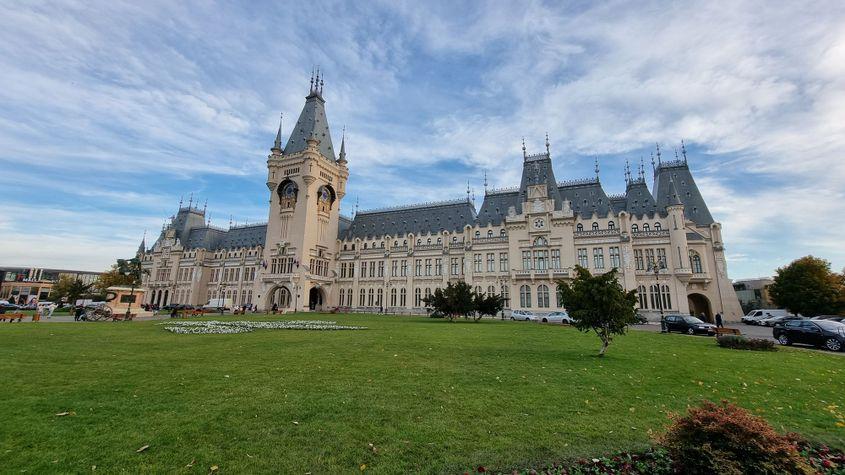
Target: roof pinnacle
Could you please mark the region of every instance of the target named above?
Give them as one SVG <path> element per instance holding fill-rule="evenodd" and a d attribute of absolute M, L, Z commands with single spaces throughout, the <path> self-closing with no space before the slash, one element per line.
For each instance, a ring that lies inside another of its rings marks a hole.
<path fill-rule="evenodd" d="M 523 135 L 522 141 L 522 145 L 523 157 L 525 158 L 527 157 L 526 150 L 525 139 Z"/>
<path fill-rule="evenodd" d="M 545 142 L 546 152 L 547 150 L 547 155 L 550 155 L 550 148 L 549 135 L 547 131 L 546 133 Z"/>
<path fill-rule="evenodd" d="M 340 148 L 338 163 L 346 163 L 345 140 L 345 126 L 344 124 L 342 131 L 342 140 Z"/>
<path fill-rule="evenodd" d="M 488 189 L 488 185 L 487 172 L 485 168 L 484 173 L 484 184 L 485 196 L 487 195 Z"/>
<path fill-rule="evenodd" d="M 281 141 L 282 127 L 283 113 L 280 113 L 280 118 L 279 125 L 275 139 L 273 148 L 270 150 L 277 151 L 281 152 L 282 148 Z"/>
<path fill-rule="evenodd" d="M 656 153 L 658 165 L 662 164 L 661 159 L 661 154 L 660 150 L 659 143 L 656 143 Z"/>
<path fill-rule="evenodd" d="M 651 156 L 651 162 L 653 170 L 654 171 L 656 171 L 655 161 L 654 157 L 654 153 L 652 151 Z"/>
<path fill-rule="evenodd" d="M 643 158 L 641 155 L 640 159 L 639 174 L 639 178 L 640 180 L 644 180 L 645 179 L 645 175 Z"/>
<path fill-rule="evenodd" d="M 596 178 L 597 182 L 599 179 L 599 172 L 600 172 L 598 159 L 596 156 L 594 160 L 595 165 L 594 170 L 595 170 Z"/>
<path fill-rule="evenodd" d="M 626 159 L 625 164 L 624 173 L 625 177 L 626 185 L 631 182 L 631 177 L 629 161 L 630 160 Z"/>
<path fill-rule="evenodd" d="M 683 159 L 684 163 L 687 163 L 687 156 L 685 148 L 684 140 L 682 138 L 681 143 L 681 147 Z"/>

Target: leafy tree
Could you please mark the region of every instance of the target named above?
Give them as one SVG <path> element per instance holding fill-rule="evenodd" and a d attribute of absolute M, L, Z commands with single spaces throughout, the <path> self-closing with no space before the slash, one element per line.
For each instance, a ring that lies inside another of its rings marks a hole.
<path fill-rule="evenodd" d="M 505 299 L 502 295 L 480 293 L 475 295 L 475 320 L 477 321 L 485 315 L 495 316 L 498 313 L 504 308 Z"/>
<path fill-rule="evenodd" d="M 592 276 L 588 270 L 580 266 L 575 266 L 576 277 L 571 284 L 563 281 L 558 282 L 558 293 L 574 321 L 573 325 L 580 331 L 588 332 L 592 330 L 601 338 L 602 346 L 598 356 L 604 355 L 614 335 L 625 333 L 628 325 L 635 323 L 636 290 L 625 291 L 618 281 L 616 268 L 604 274 Z"/>
<path fill-rule="evenodd" d="M 769 289 L 772 299 L 778 306 L 786 309 L 793 313 L 810 317 L 822 314 L 833 314 L 843 310 L 843 303 L 845 303 L 845 283 L 842 276 L 831 271 L 829 261 L 811 256 L 806 256 L 796 260 L 784 267 L 779 268 L 772 284 Z"/>
<path fill-rule="evenodd" d="M 56 284 L 52 287 L 51 297 L 57 300 L 61 300 L 62 298 L 66 298 L 69 305 L 74 305 L 77 299 L 89 294 L 92 290 L 93 284 L 85 284 L 79 279 L 75 279 L 67 275 L 63 275 Z"/>
<path fill-rule="evenodd" d="M 129 286 L 132 284 L 133 278 L 122 273 L 117 264 L 113 264 L 109 270 L 100 275 L 95 285 L 100 293 L 105 293 L 107 288 L 114 286 Z"/>
<path fill-rule="evenodd" d="M 433 294 L 424 298 L 424 304 L 434 310 L 433 315 L 439 315 L 447 317 L 451 321 L 460 316 L 467 317 L 472 316 L 476 322 L 484 315 L 492 315 L 501 310 L 504 300 L 501 296 L 476 294 L 470 285 L 462 281 L 453 284 L 448 281 L 446 289 L 436 289 Z"/>

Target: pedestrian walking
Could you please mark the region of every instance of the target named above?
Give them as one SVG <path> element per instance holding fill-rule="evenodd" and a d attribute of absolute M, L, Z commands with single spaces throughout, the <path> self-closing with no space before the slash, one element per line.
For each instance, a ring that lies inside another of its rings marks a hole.
<path fill-rule="evenodd" d="M 724 328 L 723 323 L 723 318 L 720 311 L 715 316 L 716 324 L 717 328 Z"/>

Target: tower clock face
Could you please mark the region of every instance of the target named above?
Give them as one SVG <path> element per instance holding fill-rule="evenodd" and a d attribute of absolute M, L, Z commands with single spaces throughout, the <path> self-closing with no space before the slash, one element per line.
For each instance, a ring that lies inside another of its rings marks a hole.
<path fill-rule="evenodd" d="M 323 187 L 321 189 L 320 187 L 320 192 L 319 199 L 322 201 L 330 201 L 330 194 L 327 188 Z"/>
<path fill-rule="evenodd" d="M 293 183 L 289 183 L 284 187 L 283 192 L 283 196 L 286 198 L 292 198 L 295 196 L 296 188 L 294 184 Z"/>
<path fill-rule="evenodd" d="M 543 228 L 545 224 L 544 219 L 540 218 L 538 218 L 534 220 L 534 227 L 537 229 L 541 229 Z"/>

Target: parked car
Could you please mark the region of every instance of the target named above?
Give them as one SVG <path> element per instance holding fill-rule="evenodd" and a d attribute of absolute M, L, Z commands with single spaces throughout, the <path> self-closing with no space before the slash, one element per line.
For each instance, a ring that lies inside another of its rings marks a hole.
<path fill-rule="evenodd" d="M 758 321 L 758 324 L 763 326 L 772 327 L 779 324 L 782 324 L 789 320 L 802 320 L 805 318 L 800 316 L 790 315 L 783 315 L 779 316 L 775 316 L 764 319 Z"/>
<path fill-rule="evenodd" d="M 646 324 L 648 323 L 648 319 L 643 315 L 639 313 L 635 313 L 635 323 L 633 324 Z"/>
<path fill-rule="evenodd" d="M 524 310 L 513 310 L 511 314 L 511 320 L 537 321 L 537 316 L 530 311 Z"/>
<path fill-rule="evenodd" d="M 845 323 L 845 316 L 835 315 L 824 315 L 822 316 L 812 318 L 815 319 L 819 319 L 836 322 L 843 323 Z"/>
<path fill-rule="evenodd" d="M 808 344 L 834 351 L 841 351 L 845 346 L 845 324 L 826 320 L 793 319 L 786 321 L 783 325 L 779 325 L 773 328 L 773 336 L 781 345 L 791 345 L 794 343 Z"/>
<path fill-rule="evenodd" d="M 666 315 L 665 320 L 668 332 L 677 331 L 689 334 L 690 335 L 698 334 L 715 335 L 716 326 L 705 322 L 696 317 L 685 315 Z"/>
<path fill-rule="evenodd" d="M 552 312 L 545 316 L 541 316 L 541 322 L 546 323 L 559 323 L 572 324 L 573 320 L 565 310 L 561 312 Z"/>
<path fill-rule="evenodd" d="M 7 312 L 20 310 L 21 308 L 19 305 L 6 302 L 4 303 L 0 302 L 0 308 L 2 308 Z"/>
<path fill-rule="evenodd" d="M 786 310 L 782 309 L 756 309 L 749 312 L 741 318 L 741 322 L 752 325 L 759 324 L 761 320 L 773 317 L 790 315 L 793 315 Z"/>

